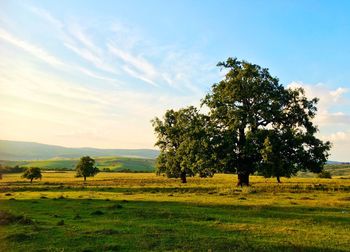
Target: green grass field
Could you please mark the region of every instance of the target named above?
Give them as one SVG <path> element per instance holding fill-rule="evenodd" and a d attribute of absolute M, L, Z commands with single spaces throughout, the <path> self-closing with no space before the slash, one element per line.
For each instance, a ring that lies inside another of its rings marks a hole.
<path fill-rule="evenodd" d="M 107 168 L 113 171 L 123 171 L 128 170 L 132 172 L 154 172 L 154 160 L 150 159 L 129 157 L 112 157 L 95 157 L 97 167 L 102 170 L 102 169 Z M 41 168 L 45 170 L 63 170 L 61 169 L 73 170 L 80 159 L 74 158 L 76 159 L 51 159 L 47 160 L 27 161 L 0 161 L 0 164 L 4 166 L 13 166 L 18 165 L 22 167 L 37 167 Z"/>
<path fill-rule="evenodd" d="M 32 183 L 20 178 L 20 174 L 5 174 L 0 183 L 0 251 L 7 251 L 239 251 L 350 251 L 350 179 L 338 178 L 328 179 L 302 178 L 282 179 L 283 184 L 277 184 L 274 179 L 266 179 L 259 177 L 252 177 L 252 186 L 248 188 L 235 188 L 236 175 L 220 174 L 208 179 L 190 178 L 187 184 L 181 184 L 178 180 L 157 176 L 152 173 L 101 173 L 84 183 L 81 178 L 75 178 L 73 172 L 60 173 L 48 172 L 43 174 L 43 179 Z"/>
<path fill-rule="evenodd" d="M 109 156 L 107 157 L 93 157 L 96 161 L 96 165 L 100 170 L 106 169 L 110 169 L 111 171 L 134 172 L 155 172 L 155 160 L 153 159 L 138 158 L 132 157 L 121 157 Z M 0 160 L 0 164 L 4 166 L 13 166 L 17 165 L 23 167 L 38 167 L 44 170 L 73 170 L 75 167 L 79 159 L 75 158 L 73 159 L 55 159 L 31 161 L 10 161 Z M 325 170 L 330 171 L 333 176 L 343 177 L 347 178 L 350 177 L 350 164 L 330 164 L 325 166 Z M 311 178 L 317 177 L 317 174 L 306 172 L 301 172 L 297 175 L 300 177 Z"/>

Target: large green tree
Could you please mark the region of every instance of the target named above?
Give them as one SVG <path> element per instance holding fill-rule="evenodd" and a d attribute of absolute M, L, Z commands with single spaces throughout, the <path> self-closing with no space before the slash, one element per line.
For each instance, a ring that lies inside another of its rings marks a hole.
<path fill-rule="evenodd" d="M 210 110 L 209 114 L 211 123 L 218 133 L 220 139 L 217 158 L 224 170 L 238 173 L 238 186 L 249 185 L 249 175 L 257 171 L 267 176 L 289 176 L 294 174 L 299 170 L 308 170 L 314 172 L 320 172 L 327 159 L 330 142 L 323 142 L 314 136 L 318 129 L 311 123 L 316 113 L 317 99 L 306 99 L 303 89 L 286 89 L 277 78 L 271 76 L 268 70 L 257 65 L 244 61 L 240 61 L 234 58 L 230 58 L 224 62 L 218 63 L 219 67 L 224 68 L 227 72 L 224 79 L 212 87 L 212 92 L 206 96 L 203 102 Z"/>
<path fill-rule="evenodd" d="M 96 166 L 95 168 L 95 160 L 88 156 L 82 156 L 76 166 L 76 177 L 83 177 L 85 182 L 87 177 L 94 176 L 99 172 L 99 170 Z"/>
<path fill-rule="evenodd" d="M 155 145 L 160 148 L 160 154 L 157 159 L 156 165 L 157 173 L 165 173 L 168 177 L 181 178 L 182 183 L 186 183 L 186 177 L 197 175 L 204 177 L 213 175 L 215 171 L 213 162 L 215 153 L 213 150 L 212 139 L 209 133 L 214 131 L 208 129 L 208 117 L 199 113 L 195 107 L 191 106 L 176 111 L 171 109 L 165 112 L 163 119 L 155 118 L 152 122 L 158 140 Z"/>

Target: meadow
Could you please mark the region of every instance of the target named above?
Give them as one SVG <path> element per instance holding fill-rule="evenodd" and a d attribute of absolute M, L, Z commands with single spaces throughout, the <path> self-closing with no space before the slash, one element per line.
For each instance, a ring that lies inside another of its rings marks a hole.
<path fill-rule="evenodd" d="M 267 179 L 256 176 L 251 177 L 252 187 L 236 188 L 237 179 L 235 175 L 225 174 L 217 174 L 212 178 L 189 178 L 187 184 L 181 184 L 179 180 L 167 178 L 150 173 L 100 173 L 83 184 L 82 178 L 75 178 L 73 172 L 43 172 L 43 179 L 32 183 L 20 178 L 20 174 L 5 174 L 0 182 L 0 251 L 184 251 L 350 251 L 350 178 L 321 179 L 313 178 L 300 178 L 282 179 L 282 184 L 277 184 L 275 179 Z"/>

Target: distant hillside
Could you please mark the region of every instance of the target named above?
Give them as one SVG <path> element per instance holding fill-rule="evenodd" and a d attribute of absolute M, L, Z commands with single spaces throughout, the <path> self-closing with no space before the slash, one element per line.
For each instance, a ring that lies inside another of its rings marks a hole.
<path fill-rule="evenodd" d="M 155 158 L 159 155 L 159 151 L 150 149 L 109 149 L 87 148 L 70 148 L 59 146 L 51 145 L 29 142 L 11 141 L 5 140 L 0 140 L 0 160 L 42 160 L 56 158 L 77 158 L 85 155 L 94 156 L 111 156 L 130 157 L 151 158 Z"/>
<path fill-rule="evenodd" d="M 152 172 L 156 169 L 154 165 L 155 161 L 154 159 L 143 158 L 123 157 L 95 157 L 96 165 L 100 170 L 109 169 L 112 171 L 120 171 L 143 172 Z M 79 158 L 72 158 L 70 159 L 55 159 L 43 160 L 21 161 L 10 161 L 0 160 L 0 164 L 3 166 L 9 166 L 13 167 L 17 165 L 21 167 L 38 167 L 44 170 L 73 170 L 78 162 Z"/>
<path fill-rule="evenodd" d="M 332 176 L 346 176 L 350 177 L 350 164 L 348 163 L 341 163 L 339 164 L 330 164 L 325 166 L 325 169 L 330 172 L 331 172 Z"/>

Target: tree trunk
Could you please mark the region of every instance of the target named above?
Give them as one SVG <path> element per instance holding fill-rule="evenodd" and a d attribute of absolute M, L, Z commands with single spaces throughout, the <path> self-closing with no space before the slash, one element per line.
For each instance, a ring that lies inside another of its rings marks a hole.
<path fill-rule="evenodd" d="M 245 152 L 244 147 L 246 143 L 245 126 L 244 124 L 243 126 L 239 128 L 238 151 L 239 149 L 237 167 L 238 181 L 237 186 L 249 186 L 249 175 L 250 163 L 245 154 Z"/>
<path fill-rule="evenodd" d="M 32 183 L 33 179 L 34 178 L 31 178 L 30 183 Z"/>
<path fill-rule="evenodd" d="M 280 176 L 275 177 L 277 178 L 277 182 L 280 183 L 281 183 L 280 178 Z"/>
<path fill-rule="evenodd" d="M 181 172 L 180 176 L 181 180 L 181 183 L 187 183 L 186 174 L 185 172 Z"/>
<path fill-rule="evenodd" d="M 247 172 L 243 173 L 238 173 L 238 181 L 237 186 L 241 186 L 241 187 L 245 186 L 249 186 L 249 173 Z"/>
<path fill-rule="evenodd" d="M 86 176 L 84 176 L 84 181 L 86 181 Z"/>

